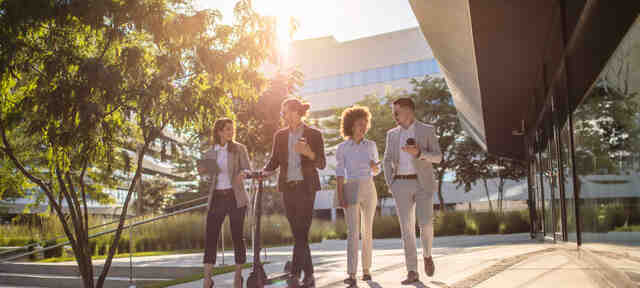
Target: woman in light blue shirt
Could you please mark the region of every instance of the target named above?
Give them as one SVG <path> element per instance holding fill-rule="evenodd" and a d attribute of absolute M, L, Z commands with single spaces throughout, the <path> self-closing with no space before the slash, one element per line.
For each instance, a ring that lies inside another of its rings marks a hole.
<path fill-rule="evenodd" d="M 336 155 L 337 165 L 336 169 L 337 185 L 336 201 L 338 206 L 343 208 L 348 229 L 348 244 L 347 251 L 348 257 L 347 270 L 348 276 L 343 283 L 356 287 L 356 280 L 358 243 L 360 238 L 360 231 L 362 231 L 362 257 L 363 275 L 362 279 L 366 281 L 371 280 L 371 275 L 370 271 L 372 254 L 372 226 L 377 204 L 377 194 L 372 177 L 380 173 L 379 162 L 379 157 L 375 142 L 363 138 L 370 126 L 371 115 L 367 107 L 354 106 L 343 111 L 341 119 L 341 135 L 347 140 L 338 145 Z"/>

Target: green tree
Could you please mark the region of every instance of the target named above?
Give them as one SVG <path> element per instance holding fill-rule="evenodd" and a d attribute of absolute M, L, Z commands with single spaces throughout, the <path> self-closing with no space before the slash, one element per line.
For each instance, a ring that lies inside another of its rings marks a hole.
<path fill-rule="evenodd" d="M 219 24 L 221 14 L 216 10 L 195 11 L 188 1 L 95 1 L 87 2 L 19 1 L 0 1 L 0 123 L 2 162 L 4 171 L 18 171 L 45 194 L 52 210 L 61 220 L 65 234 L 71 243 L 85 287 L 102 287 L 119 240 L 130 200 L 142 173 L 142 160 L 153 142 L 168 128 L 184 131 L 193 130 L 201 133 L 217 116 L 230 114 L 232 99 L 256 96 L 266 82 L 256 70 L 270 56 L 273 36 L 273 24 L 255 13 L 249 1 L 239 1 L 234 11 L 236 16 L 233 25 Z M 114 201 L 103 188 L 114 188 L 129 181 L 128 191 L 108 256 L 98 281 L 94 281 L 88 239 L 88 198 L 106 203 Z M 125 157 L 121 147 L 135 147 L 137 158 Z M 131 170 L 135 171 L 129 179 L 117 175 L 128 174 Z M 69 208 L 65 212 L 62 208 L 63 202 Z"/>
<path fill-rule="evenodd" d="M 457 188 L 464 186 L 465 192 L 469 192 L 479 179 L 483 182 L 486 195 L 490 210 L 493 211 L 493 208 L 488 188 L 487 180 L 496 176 L 494 172 L 490 167 L 496 161 L 488 155 L 471 137 L 466 136 L 464 139 L 456 144 L 455 151 L 456 156 L 452 164 L 455 170 L 455 178 L 454 183 L 457 183 Z"/>
<path fill-rule="evenodd" d="M 439 200 L 441 209 L 445 208 L 444 199 L 442 193 L 442 186 L 444 177 L 447 172 L 453 172 L 456 155 L 455 151 L 456 142 L 460 137 L 462 130 L 457 117 L 457 111 L 454 106 L 452 96 L 444 79 L 437 77 L 425 76 L 422 80 L 412 79 L 411 82 L 414 86 L 413 91 L 409 96 L 413 99 L 416 105 L 416 118 L 421 121 L 434 126 L 435 130 L 443 156 L 442 162 L 434 164 L 434 176 L 438 183 L 438 189 L 437 193 Z"/>
<path fill-rule="evenodd" d="M 152 212 L 157 213 L 161 212 L 170 201 L 171 200 L 171 196 L 174 192 L 171 182 L 165 178 L 159 177 L 155 177 L 151 179 L 141 181 L 141 187 L 144 191 L 142 198 L 139 196 L 134 202 L 134 206 L 137 207 L 137 214 L 144 214 Z"/>

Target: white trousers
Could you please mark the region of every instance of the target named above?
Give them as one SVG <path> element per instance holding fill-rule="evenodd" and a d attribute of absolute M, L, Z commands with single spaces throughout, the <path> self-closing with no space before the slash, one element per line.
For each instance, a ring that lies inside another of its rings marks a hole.
<path fill-rule="evenodd" d="M 415 228 L 417 214 L 421 231 L 421 237 L 423 249 L 423 257 L 430 257 L 433 240 L 433 191 L 425 191 L 418 184 L 417 180 L 412 180 L 396 179 L 390 187 L 396 203 L 396 211 L 399 218 L 407 271 L 413 271 L 418 272 L 417 267 L 417 258 L 416 233 Z"/>
<path fill-rule="evenodd" d="M 358 261 L 358 253 L 359 239 L 362 238 L 362 249 L 361 254 L 363 270 L 369 270 L 372 262 L 372 227 L 377 205 L 377 194 L 372 178 L 363 179 L 359 186 L 358 196 L 358 200 L 356 204 L 348 206 L 344 211 L 347 225 L 347 254 L 348 258 L 347 265 L 347 273 L 351 275 L 356 274 Z"/>

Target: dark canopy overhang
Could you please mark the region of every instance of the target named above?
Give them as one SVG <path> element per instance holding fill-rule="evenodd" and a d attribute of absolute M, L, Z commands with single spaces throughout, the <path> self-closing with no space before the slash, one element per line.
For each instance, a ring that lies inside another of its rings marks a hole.
<path fill-rule="evenodd" d="M 554 93 L 565 93 L 568 107 L 574 107 L 588 91 L 640 11 L 640 1 L 569 1 L 455 0 L 442 1 L 430 0 L 410 0 L 414 13 L 452 92 L 461 123 L 467 132 L 491 154 L 516 159 L 525 159 L 525 137 L 533 134 L 551 107 L 550 96 Z"/>

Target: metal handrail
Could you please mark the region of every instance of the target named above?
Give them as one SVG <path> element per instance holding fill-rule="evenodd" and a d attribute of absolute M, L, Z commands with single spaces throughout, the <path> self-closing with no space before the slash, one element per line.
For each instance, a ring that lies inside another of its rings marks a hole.
<path fill-rule="evenodd" d="M 26 250 L 32 247 L 38 246 L 41 242 L 56 241 L 62 239 L 67 238 L 67 235 L 62 235 L 54 238 L 41 241 L 16 248 L 11 249 L 0 252 L 0 256 L 13 253 L 17 251 Z M 178 207 L 187 204 L 204 200 L 209 196 L 204 196 L 198 198 L 176 204 L 164 209 L 169 210 L 172 208 Z M 89 231 L 106 226 L 118 223 L 120 219 L 94 226 L 88 228 Z M 150 215 L 152 212 L 133 216 L 126 216 L 126 220 L 134 219 L 136 218 Z"/>
<path fill-rule="evenodd" d="M 129 228 L 134 227 L 168 217 L 180 214 L 194 210 L 200 209 L 208 206 L 208 203 L 202 204 L 180 210 L 174 212 L 168 213 L 155 217 L 123 226 L 122 228 L 123 230 Z M 46 247 L 17 255 L 9 257 L 4 259 L 0 259 L 0 262 L 6 262 L 17 259 L 34 254 L 50 250 L 59 247 L 70 244 L 70 241 L 66 241 L 66 242 Z M 111 233 L 115 232 L 119 229 L 115 228 L 113 229 L 97 233 L 89 236 L 88 239 L 90 239 L 101 236 Z"/>

